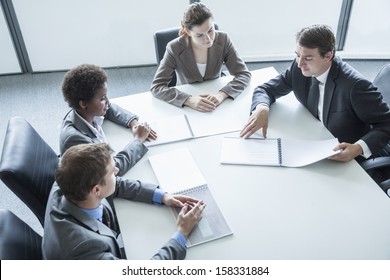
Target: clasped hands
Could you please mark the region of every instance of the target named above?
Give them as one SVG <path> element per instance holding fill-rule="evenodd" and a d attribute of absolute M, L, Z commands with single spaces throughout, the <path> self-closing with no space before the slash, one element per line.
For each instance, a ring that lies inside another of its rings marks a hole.
<path fill-rule="evenodd" d="M 193 228 L 199 221 L 202 217 L 202 213 L 206 205 L 203 201 L 197 199 L 182 195 L 173 195 L 165 193 L 162 199 L 162 203 L 170 207 L 182 208 L 178 216 L 177 225 L 177 229 L 187 238 L 191 232 Z"/>
<path fill-rule="evenodd" d="M 216 107 L 220 105 L 228 96 L 227 94 L 221 91 L 217 92 L 219 93 L 213 94 L 203 94 L 196 96 L 191 96 L 185 101 L 184 105 L 201 112 L 210 112 L 216 109 Z"/>

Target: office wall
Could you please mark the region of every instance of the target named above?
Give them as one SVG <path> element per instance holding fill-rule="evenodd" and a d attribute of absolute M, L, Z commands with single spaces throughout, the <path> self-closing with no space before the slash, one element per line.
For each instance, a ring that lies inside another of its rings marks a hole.
<path fill-rule="evenodd" d="M 182 0 L 171 0 L 167 1 L 155 0 L 140 1 L 135 0 L 40 0 L 12 0 L 33 70 L 34 71 L 45 71 L 67 69 L 81 63 L 94 63 L 104 67 L 156 64 L 153 36 L 155 30 L 179 25 L 181 16 L 189 2 Z"/>
<path fill-rule="evenodd" d="M 206 4 L 212 11 L 216 22 L 218 22 L 220 29 L 228 32 L 240 54 L 247 61 L 259 61 L 292 58 L 295 50 L 295 34 L 302 28 L 309 25 L 321 23 L 329 25 L 336 33 L 341 7 L 342 1 L 338 0 L 319 1 L 317 0 L 296 0 L 292 1 L 278 0 L 269 1 L 265 0 L 247 0 L 237 1 L 215 0 L 203 0 L 201 2 Z"/>
<path fill-rule="evenodd" d="M 366 58 L 390 58 L 390 18 L 389 14 L 390 10 L 390 1 L 386 0 L 354 0 L 348 33 L 346 38 L 345 51 L 346 55 L 351 57 Z"/>
<path fill-rule="evenodd" d="M 153 33 L 157 30 L 179 25 L 183 13 L 189 4 L 189 0 L 51 0 L 10 0 L 13 4 L 33 72 L 60 70 L 65 70 L 81 63 L 93 63 L 106 67 L 149 65 L 156 63 L 153 38 Z M 237 49 L 246 62 L 259 61 L 288 60 L 294 56 L 296 32 L 303 27 L 316 23 L 324 23 L 330 25 L 336 33 L 339 20 L 342 0 L 297 0 L 293 1 L 277 0 L 201 0 L 213 10 L 215 20 L 223 30 L 229 33 Z M 346 40 L 345 51 L 338 53 L 347 58 L 390 58 L 390 18 L 386 15 L 390 8 L 390 0 L 354 0 L 350 22 Z M 0 22 L 0 59 L 0 73 L 21 72 L 2 16 Z"/>
<path fill-rule="evenodd" d="M 2 9 L 0 7 L 0 43 L 1 41 L 0 48 L 0 74 L 7 73 L 21 73 L 21 70 L 12 41 L 10 35 L 5 19 Z"/>

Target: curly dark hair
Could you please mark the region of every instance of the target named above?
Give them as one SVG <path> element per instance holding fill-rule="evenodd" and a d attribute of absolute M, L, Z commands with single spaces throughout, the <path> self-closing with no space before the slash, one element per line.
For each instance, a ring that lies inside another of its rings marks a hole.
<path fill-rule="evenodd" d="M 87 102 L 93 98 L 96 93 L 96 90 L 103 87 L 105 82 L 107 82 L 108 78 L 106 72 L 100 67 L 95 65 L 89 64 L 83 64 L 69 70 L 65 75 L 62 84 L 62 91 L 64 98 L 68 105 L 74 109 L 80 109 L 79 101 L 83 100 Z"/>

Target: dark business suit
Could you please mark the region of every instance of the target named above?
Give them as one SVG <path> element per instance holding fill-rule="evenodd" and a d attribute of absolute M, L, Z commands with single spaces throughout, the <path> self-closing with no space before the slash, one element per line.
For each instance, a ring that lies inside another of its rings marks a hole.
<path fill-rule="evenodd" d="M 45 215 L 44 233 L 42 245 L 44 259 L 65 260 L 80 259 L 84 260 L 91 259 L 97 260 L 104 259 L 117 259 L 124 258 L 122 237 L 116 231 L 88 215 L 75 205 L 66 199 L 56 182 L 52 189 L 49 197 Z M 129 185 L 127 180 L 122 180 L 116 185 L 116 190 L 113 196 L 131 200 L 152 203 L 153 194 L 156 187 L 155 185 L 138 183 L 137 185 Z M 182 246 L 174 239 L 170 239 L 151 259 L 184 259 L 186 255 L 186 248 Z M 114 214 L 107 200 L 103 199 L 102 203 L 108 211 L 108 214 L 113 220 Z M 142 242 L 147 242 L 147 240 L 139 240 Z"/>
<path fill-rule="evenodd" d="M 65 117 L 62 124 L 59 143 L 61 155 L 69 148 L 75 145 L 93 143 L 101 143 L 101 141 L 95 136 L 91 130 L 79 116 L 75 114 L 75 110 L 71 110 Z M 127 145 L 124 149 L 117 153 L 114 157 L 116 167 L 119 169 L 118 176 L 122 176 L 142 158 L 149 149 L 140 141 L 134 140 Z M 127 127 L 128 123 L 133 120 L 139 117 L 127 111 L 115 104 L 111 104 L 104 118 L 122 126 Z"/>
<path fill-rule="evenodd" d="M 383 148 L 390 140 L 390 110 L 388 105 L 383 99 L 381 94 L 373 84 L 367 80 L 359 73 L 349 65 L 336 56 L 333 61 L 326 81 L 324 93 L 323 116 L 323 122 L 326 128 L 341 142 L 354 143 L 361 138 L 368 146 L 373 156 L 377 156 Z M 257 87 L 254 91 L 252 101 L 251 112 L 254 110 L 257 104 L 262 103 L 272 104 L 276 99 L 293 91 L 296 97 L 301 104 L 307 107 L 308 96 L 311 77 L 304 77 L 295 60 L 290 68 L 275 78 L 264 84 Z"/>

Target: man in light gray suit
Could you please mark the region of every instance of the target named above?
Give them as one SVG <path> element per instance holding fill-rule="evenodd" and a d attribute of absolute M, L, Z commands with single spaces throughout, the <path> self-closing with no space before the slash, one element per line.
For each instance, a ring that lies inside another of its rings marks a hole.
<path fill-rule="evenodd" d="M 177 231 L 167 243 L 154 255 L 151 259 L 184 259 L 186 255 L 186 239 L 201 217 L 205 206 L 202 201 L 180 195 L 171 195 L 162 191 L 156 185 L 120 179 L 119 184 L 117 175 L 118 170 L 112 156 L 113 151 L 108 144 L 82 144 L 71 147 L 65 152 L 55 173 L 56 180 L 49 197 L 45 217 L 43 241 L 42 245 L 44 259 L 120 259 L 125 257 L 122 239 L 111 207 L 106 198 L 111 196 L 148 203 L 154 202 L 164 204 L 170 207 L 180 207 L 181 211 L 178 217 Z"/>

